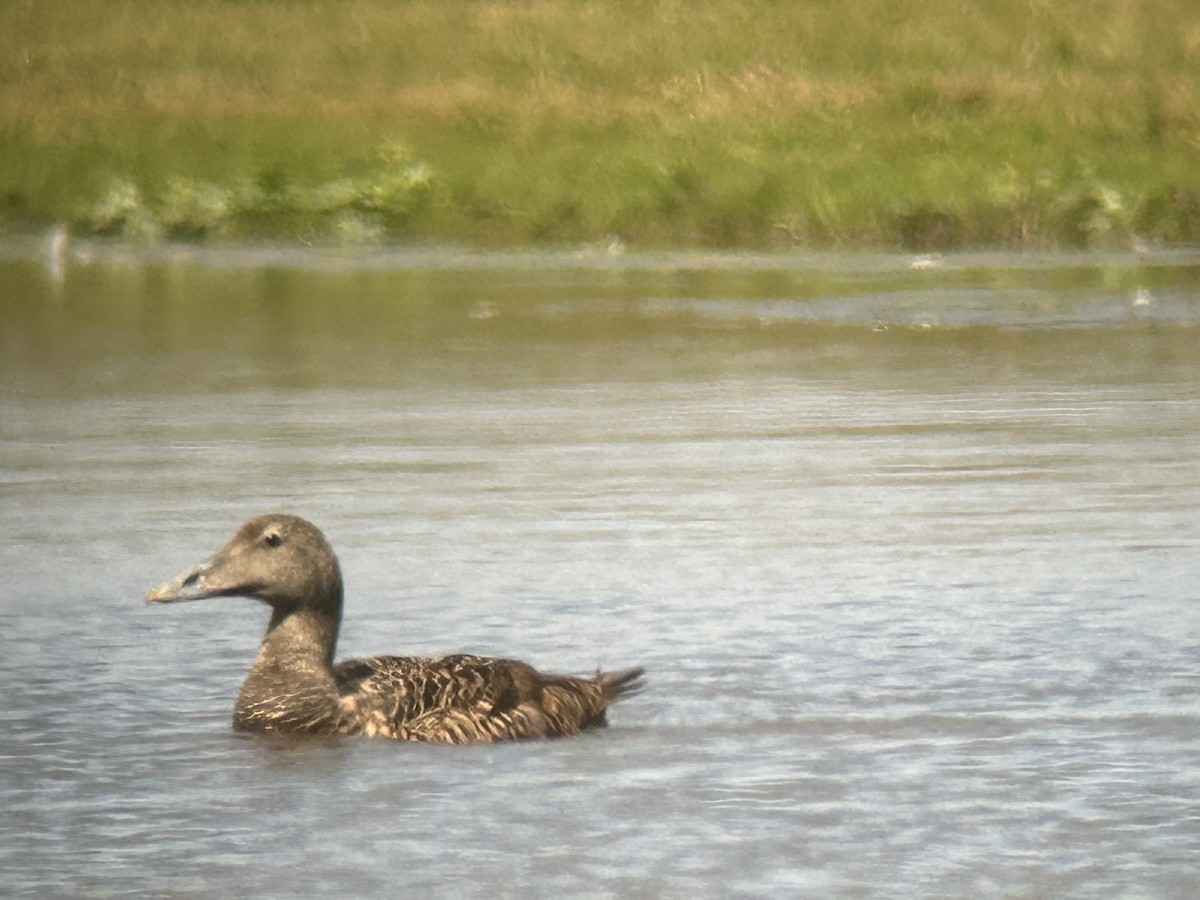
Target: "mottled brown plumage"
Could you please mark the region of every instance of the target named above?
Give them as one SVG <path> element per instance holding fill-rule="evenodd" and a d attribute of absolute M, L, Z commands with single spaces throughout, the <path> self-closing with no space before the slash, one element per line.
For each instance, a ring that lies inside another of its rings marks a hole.
<path fill-rule="evenodd" d="M 279 514 L 251 518 L 210 560 L 149 592 L 146 601 L 163 603 L 232 595 L 258 598 L 272 607 L 271 619 L 258 654 L 237 698 L 233 725 L 243 730 L 314 734 L 352 734 L 454 744 L 562 736 L 604 725 L 607 705 L 640 689 L 643 670 L 638 668 L 586 678 L 543 674 L 520 661 L 462 655 L 439 658 L 380 656 L 332 663 L 342 611 L 343 589 L 339 566 L 330 546 L 316 526 L 299 517 Z"/>

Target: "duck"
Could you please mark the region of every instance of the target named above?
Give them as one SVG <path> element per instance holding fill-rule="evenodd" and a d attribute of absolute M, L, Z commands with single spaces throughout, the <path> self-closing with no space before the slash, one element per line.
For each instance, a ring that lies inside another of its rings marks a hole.
<path fill-rule="evenodd" d="M 337 557 L 323 533 L 308 520 L 291 514 L 266 514 L 249 519 L 212 557 L 146 593 L 148 605 L 237 596 L 256 599 L 270 607 L 270 618 L 260 648 L 238 694 L 233 713 L 233 727 L 239 731 L 304 735 L 356 735 L 443 744 L 491 743 L 572 735 L 605 725 L 608 706 L 643 689 L 644 668 L 636 667 L 584 677 L 543 673 L 518 660 L 460 654 L 441 657 L 378 656 L 333 662 L 343 609 L 343 581 Z"/>

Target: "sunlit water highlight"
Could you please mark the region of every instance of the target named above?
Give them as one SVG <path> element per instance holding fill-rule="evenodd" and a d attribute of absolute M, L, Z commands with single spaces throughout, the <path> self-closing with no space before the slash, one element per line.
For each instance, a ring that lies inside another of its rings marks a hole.
<path fill-rule="evenodd" d="M 917 266 L 903 257 L 539 254 L 61 246 L 12 242 L 0 254 L 0 556 L 1 860 L 6 896 L 935 896 L 1193 897 L 1200 849 L 1200 270 L 1195 259 L 953 257 Z M 285 508 L 317 520 L 341 554 L 349 596 L 340 654 L 470 652 L 515 655 L 552 671 L 647 665 L 648 692 L 614 709 L 607 731 L 554 743 L 456 749 L 363 740 L 275 741 L 232 734 L 228 714 L 266 618 L 249 600 L 143 609 L 144 590 L 213 550 L 245 516 Z"/>

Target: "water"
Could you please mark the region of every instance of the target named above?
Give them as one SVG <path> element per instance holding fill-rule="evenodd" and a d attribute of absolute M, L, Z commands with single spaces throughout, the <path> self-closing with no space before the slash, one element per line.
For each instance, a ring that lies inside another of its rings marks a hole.
<path fill-rule="evenodd" d="M 929 269 L 902 257 L 543 254 L 72 246 L 48 261 L 44 242 L 10 241 L 0 253 L 0 618 L 0 860 L 7 896 L 906 897 L 1193 897 L 1200 849 L 1200 266 L 1187 253 L 1139 257 L 952 257 Z M 144 591 L 211 552 L 247 516 L 280 508 L 311 517 L 341 554 L 349 598 L 339 654 L 474 652 L 517 656 L 551 671 L 647 665 L 649 690 L 614 709 L 608 730 L 552 743 L 454 748 L 347 739 L 298 742 L 233 734 L 232 701 L 266 620 L 263 609 L 245 599 L 146 609 Z"/>

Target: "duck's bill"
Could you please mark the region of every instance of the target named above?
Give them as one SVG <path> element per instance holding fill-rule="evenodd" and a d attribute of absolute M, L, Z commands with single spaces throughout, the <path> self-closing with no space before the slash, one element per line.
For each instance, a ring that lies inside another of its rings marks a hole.
<path fill-rule="evenodd" d="M 176 578 L 153 589 L 145 597 L 146 603 L 171 603 L 198 600 L 221 595 L 223 592 L 213 587 L 206 579 L 206 566 L 201 566 L 186 571 Z"/>

